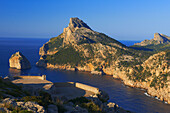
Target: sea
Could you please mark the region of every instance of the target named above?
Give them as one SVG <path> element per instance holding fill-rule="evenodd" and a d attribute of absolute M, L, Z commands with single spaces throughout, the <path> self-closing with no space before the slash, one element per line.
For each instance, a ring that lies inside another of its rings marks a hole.
<path fill-rule="evenodd" d="M 112 76 L 104 75 L 93 75 L 87 72 L 74 72 L 70 71 L 54 70 L 36 67 L 36 63 L 39 59 L 39 53 L 38 55 L 39 49 L 40 47 L 50 39 L 32 38 L 0 38 L 0 76 L 4 77 L 10 75 L 40 75 L 44 74 L 47 75 L 47 80 L 54 82 L 70 82 L 70 81 L 83 83 L 86 84 L 97 87 L 102 90 L 103 90 L 108 93 L 110 98 L 109 101 L 112 102 L 117 103 L 119 106 L 124 108 L 124 109 L 138 113 L 170 113 L 170 105 L 167 104 L 155 98 L 148 95 L 147 94 L 145 90 L 140 89 L 136 88 L 132 88 L 124 85 L 121 80 L 114 79 Z M 18 70 L 9 68 L 9 59 L 13 53 L 17 52 L 18 51 L 22 52 L 24 56 L 26 56 L 31 63 L 32 68 L 27 70 Z M 136 43 L 141 41 L 127 41 L 121 40 L 119 41 L 128 46 L 132 45 Z"/>

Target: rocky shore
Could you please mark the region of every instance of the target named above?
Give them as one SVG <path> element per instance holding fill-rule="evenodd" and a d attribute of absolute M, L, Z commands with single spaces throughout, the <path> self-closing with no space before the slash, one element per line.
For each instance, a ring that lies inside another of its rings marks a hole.
<path fill-rule="evenodd" d="M 123 113 L 131 112 L 126 110 L 125 110 L 117 105 L 117 104 L 110 102 L 108 102 L 109 97 L 108 96 L 104 91 L 102 91 L 95 87 L 90 86 L 85 84 L 72 82 L 64 83 L 52 83 L 49 81 L 43 81 L 42 83 L 38 82 L 32 78 L 31 79 L 27 78 L 18 79 L 12 81 L 13 83 L 7 78 L 6 79 L 0 78 L 1 81 L 0 84 L 9 89 L 8 87 L 11 87 L 10 83 L 14 86 L 9 90 L 11 91 L 15 91 L 10 93 L 3 91 L 5 93 L 0 93 L 0 112 L 5 112 L 9 113 L 12 112 L 43 113 L 73 113 L 71 112 L 78 113 L 92 113 L 96 112 L 100 113 L 104 112 L 109 113 L 116 113 L 114 112 Z M 0 90 L 2 91 L 3 90 L 0 86 Z M 19 95 L 14 93 L 19 92 Z M 4 85 L 4 84 L 10 84 L 5 86 Z M 26 80 L 23 79 L 28 79 Z M 24 82 L 27 81 L 26 83 Z"/>

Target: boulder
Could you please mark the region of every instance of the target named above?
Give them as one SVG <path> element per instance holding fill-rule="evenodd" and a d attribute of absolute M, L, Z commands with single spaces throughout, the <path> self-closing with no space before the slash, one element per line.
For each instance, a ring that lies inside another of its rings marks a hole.
<path fill-rule="evenodd" d="M 22 69 L 27 69 L 31 68 L 31 65 L 27 58 L 20 52 L 15 52 L 17 53 L 13 54 L 9 60 L 9 64 L 11 68 Z"/>

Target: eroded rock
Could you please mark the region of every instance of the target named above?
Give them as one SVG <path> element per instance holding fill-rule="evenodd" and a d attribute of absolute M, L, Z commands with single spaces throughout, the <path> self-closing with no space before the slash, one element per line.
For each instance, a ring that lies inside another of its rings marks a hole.
<path fill-rule="evenodd" d="M 11 68 L 22 69 L 27 69 L 31 68 L 31 65 L 27 58 L 20 52 L 15 52 L 17 53 L 13 54 L 9 60 L 9 64 Z"/>

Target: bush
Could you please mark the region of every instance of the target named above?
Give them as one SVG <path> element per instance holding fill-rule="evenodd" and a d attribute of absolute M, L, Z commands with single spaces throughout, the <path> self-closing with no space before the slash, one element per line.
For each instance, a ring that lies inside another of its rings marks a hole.
<path fill-rule="evenodd" d="M 27 96 L 25 97 L 24 97 L 20 100 L 24 100 L 24 102 L 30 101 L 35 102 L 36 102 L 40 105 L 44 107 L 46 109 L 47 108 L 50 103 L 51 105 L 51 100 L 47 100 L 50 99 L 48 97 L 46 98 L 43 96 Z"/>
<path fill-rule="evenodd" d="M 69 100 L 69 102 L 71 102 L 77 105 L 82 104 L 80 103 L 85 103 L 90 102 L 87 98 L 83 97 L 77 97 L 77 98 Z"/>
<path fill-rule="evenodd" d="M 90 103 L 83 103 L 81 107 L 85 108 L 89 111 L 87 112 L 94 113 L 99 113 L 103 111 L 99 108 L 100 107 L 93 102 L 88 102 Z"/>

